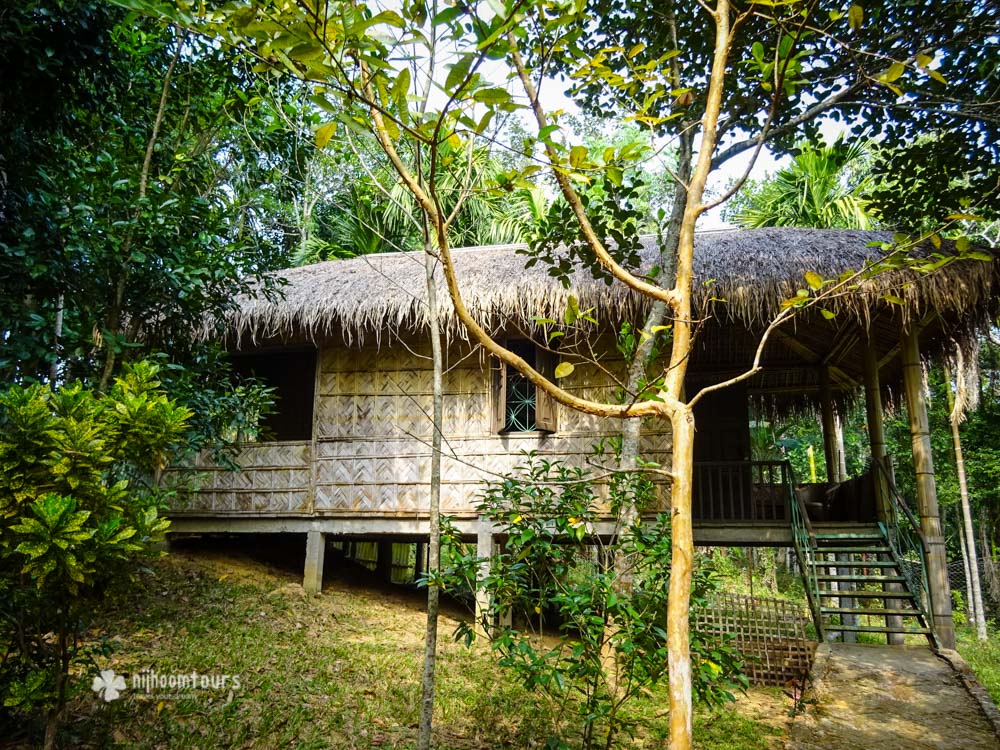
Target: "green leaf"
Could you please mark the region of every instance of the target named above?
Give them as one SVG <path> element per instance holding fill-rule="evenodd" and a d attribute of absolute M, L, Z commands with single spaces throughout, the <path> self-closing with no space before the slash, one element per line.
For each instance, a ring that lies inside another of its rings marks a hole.
<path fill-rule="evenodd" d="M 825 308 L 821 308 L 820 311 L 823 317 L 828 320 L 831 320 L 835 318 L 835 313 Z"/>
<path fill-rule="evenodd" d="M 450 6 L 443 10 L 434 17 L 433 22 L 436 25 L 451 26 L 454 21 L 465 12 L 464 6 Z"/>
<path fill-rule="evenodd" d="M 48 544 L 40 541 L 23 541 L 15 548 L 15 552 L 25 555 L 32 559 L 37 559 L 46 553 L 50 548 Z"/>
<path fill-rule="evenodd" d="M 861 29 L 864 21 L 864 11 L 863 7 L 857 4 L 852 4 L 848 11 L 848 15 L 849 25 L 851 29 L 857 31 Z"/>
<path fill-rule="evenodd" d="M 578 146 L 573 146 L 570 152 L 570 165 L 574 168 L 579 168 L 585 164 L 586 162 L 589 151 L 585 146 L 577 145 Z"/>
<path fill-rule="evenodd" d="M 393 84 L 392 91 L 392 98 L 396 103 L 400 110 L 405 110 L 407 106 L 407 97 L 409 93 L 411 80 L 411 74 L 408 67 L 403 67 L 399 72 Z"/>
<path fill-rule="evenodd" d="M 548 142 L 552 135 L 559 130 L 559 126 L 556 124 L 550 124 L 540 129 L 538 136 L 538 141 Z"/>
<path fill-rule="evenodd" d="M 322 149 L 326 147 L 332 138 L 336 131 L 337 125 L 336 121 L 324 125 L 317 129 L 315 136 L 315 141 L 317 148 Z"/>
<path fill-rule="evenodd" d="M 781 37 L 778 50 L 780 58 L 787 58 L 794 44 L 794 40 L 792 36 L 786 34 Z"/>
<path fill-rule="evenodd" d="M 899 297 L 894 295 L 887 294 L 883 295 L 883 299 L 892 304 L 899 305 L 905 305 L 905 300 Z"/>
<path fill-rule="evenodd" d="M 965 253 L 970 249 L 971 245 L 969 238 L 965 236 L 961 236 L 955 240 L 955 247 L 957 252 L 961 253 Z"/>
<path fill-rule="evenodd" d="M 561 379 L 567 377 L 573 373 L 576 367 L 570 362 L 561 362 L 555 369 L 554 374 L 556 379 Z"/>
<path fill-rule="evenodd" d="M 448 94 L 454 94 L 466 78 L 468 74 L 475 57 L 473 54 L 465 54 L 452 66 L 446 78 L 445 85 L 445 89 Z"/>
<path fill-rule="evenodd" d="M 504 104 L 509 102 L 513 99 L 510 94 L 506 89 L 495 87 L 494 88 L 480 89 L 473 94 L 473 99 L 478 102 L 490 105 Z"/>
<path fill-rule="evenodd" d="M 953 213 L 946 216 L 946 220 L 963 220 L 979 222 L 985 221 L 982 217 L 966 213 Z"/>
<path fill-rule="evenodd" d="M 932 79 L 944 85 L 948 85 L 948 82 L 946 78 L 936 70 L 932 69 L 928 69 L 928 74 Z"/>
<path fill-rule="evenodd" d="M 892 63 L 882 76 L 879 79 L 886 83 L 891 83 L 899 79 L 905 71 L 905 65 L 902 63 L 897 61 Z"/>
<path fill-rule="evenodd" d="M 572 325 L 577 321 L 580 316 L 579 303 L 577 297 L 571 294 L 567 300 L 567 307 L 564 316 L 564 322 L 568 325 Z"/>
<path fill-rule="evenodd" d="M 823 284 L 823 278 L 818 274 L 811 271 L 805 272 L 805 279 L 810 288 L 814 290 L 819 290 Z"/>

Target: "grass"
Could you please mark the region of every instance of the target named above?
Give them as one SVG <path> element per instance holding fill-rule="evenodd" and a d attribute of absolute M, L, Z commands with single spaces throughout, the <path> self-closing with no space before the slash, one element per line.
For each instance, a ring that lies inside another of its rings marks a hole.
<path fill-rule="evenodd" d="M 1000 704 L 1000 633 L 990 628 L 988 640 L 984 642 L 978 641 L 974 628 L 960 627 L 956 629 L 957 643 L 957 650 L 968 663 L 994 702 Z"/>
<path fill-rule="evenodd" d="M 77 693 L 69 708 L 62 736 L 62 745 L 83 748 L 126 747 L 161 748 L 408 748 L 416 743 L 424 628 L 423 593 L 376 583 L 368 572 L 340 567 L 319 598 L 304 595 L 295 567 L 277 567 L 228 551 L 210 551 L 203 546 L 170 555 L 140 574 L 141 588 L 124 600 L 107 602 L 95 615 L 89 639 L 107 639 L 113 652 L 72 677 Z M 463 613 L 453 606 L 443 617 L 440 630 L 435 735 L 438 748 L 543 748 L 553 736 L 569 734 L 570 713 L 539 695 L 529 693 L 496 666 L 485 647 L 465 648 L 448 637 Z M 767 750 L 781 745 L 790 701 L 776 691 L 753 690 L 736 705 L 715 711 L 700 710 L 695 721 L 696 746 L 705 750 Z M 110 668 L 127 678 L 150 668 L 159 674 L 188 673 L 240 675 L 238 689 L 164 690 L 150 696 L 130 686 L 113 702 L 100 701 L 89 688 L 97 670 Z M 621 747 L 661 747 L 668 731 L 665 684 L 635 703 L 634 709 L 635 738 L 621 737 Z M 25 728 L 21 744 L 37 739 L 37 728 Z"/>

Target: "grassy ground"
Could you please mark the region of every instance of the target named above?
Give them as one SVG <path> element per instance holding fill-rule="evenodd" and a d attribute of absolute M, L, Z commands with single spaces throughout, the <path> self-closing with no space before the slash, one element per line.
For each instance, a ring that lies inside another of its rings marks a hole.
<path fill-rule="evenodd" d="M 78 690 L 65 725 L 63 745 L 75 747 L 208 748 L 406 748 L 414 745 L 419 711 L 419 681 L 424 623 L 422 593 L 378 584 L 363 570 L 331 578 L 321 597 L 305 597 L 294 568 L 270 565 L 234 553 L 201 549 L 175 552 L 142 574 L 142 589 L 125 601 L 110 602 L 96 616 L 91 638 L 107 637 L 115 650 L 90 671 L 73 676 Z M 485 647 L 467 649 L 448 638 L 462 612 L 453 608 L 442 621 L 436 726 L 438 748 L 541 748 L 571 720 L 559 707 L 525 691 L 493 664 Z M 735 706 L 716 712 L 700 711 L 696 721 L 696 744 L 707 750 L 762 750 L 781 746 L 790 701 L 777 691 L 755 690 Z M 161 674 L 188 673 L 240 675 L 240 687 L 186 691 L 165 689 L 150 697 L 130 684 L 118 701 L 99 701 L 89 688 L 98 667 L 112 668 L 127 679 L 147 668 Z M 636 736 L 619 744 L 636 748 L 662 746 L 667 731 L 666 692 L 660 688 L 635 705 Z"/>
<path fill-rule="evenodd" d="M 988 641 L 981 642 L 977 639 L 974 628 L 960 627 L 957 631 L 957 648 L 962 656 L 968 663 L 995 703 L 1000 704 L 1000 634 L 996 630 L 990 629 Z"/>

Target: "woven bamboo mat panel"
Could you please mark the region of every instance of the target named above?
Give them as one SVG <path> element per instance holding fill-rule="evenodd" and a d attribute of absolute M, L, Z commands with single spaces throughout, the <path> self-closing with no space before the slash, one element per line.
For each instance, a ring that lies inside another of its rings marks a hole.
<path fill-rule="evenodd" d="M 692 609 L 692 624 L 706 636 L 727 639 L 745 660 L 745 671 L 753 685 L 782 686 L 794 680 L 801 680 L 811 669 L 817 642 L 806 635 L 811 621 L 800 603 L 774 599 L 765 599 L 734 594 L 717 594 L 705 606 Z"/>

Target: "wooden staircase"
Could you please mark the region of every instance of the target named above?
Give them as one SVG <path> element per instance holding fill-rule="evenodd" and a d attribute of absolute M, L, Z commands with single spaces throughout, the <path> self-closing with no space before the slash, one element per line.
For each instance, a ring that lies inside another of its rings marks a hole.
<path fill-rule="evenodd" d="M 813 585 L 813 609 L 819 615 L 817 625 L 822 637 L 827 633 L 916 634 L 926 636 L 933 647 L 934 638 L 919 598 L 882 526 L 875 524 L 817 524 L 811 525 L 811 554 L 805 555 L 804 575 L 807 585 Z"/>

